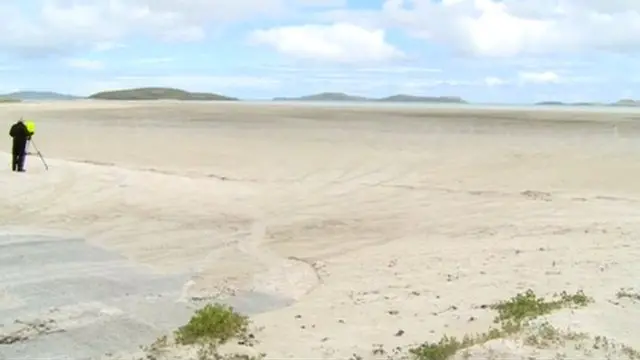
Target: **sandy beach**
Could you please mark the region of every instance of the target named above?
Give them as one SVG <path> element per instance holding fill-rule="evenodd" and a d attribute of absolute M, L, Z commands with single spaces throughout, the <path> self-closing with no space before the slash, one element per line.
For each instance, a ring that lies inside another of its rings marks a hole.
<path fill-rule="evenodd" d="M 93 358 L 129 354 L 187 320 L 194 309 L 209 301 L 226 301 L 249 315 L 259 330 L 256 350 L 273 359 L 310 359 L 387 358 L 371 348 L 383 346 L 387 353 L 426 341 L 484 331 L 492 324 L 493 314 L 483 307 L 532 288 L 539 296 L 581 290 L 595 301 L 586 308 L 556 312 L 548 318 L 553 324 L 639 349 L 640 298 L 618 298 L 620 288 L 640 294 L 640 115 L 618 111 L 612 113 L 563 111 L 338 107 L 228 103 L 136 102 L 76 102 L 0 104 L 0 123 L 6 129 L 21 116 L 37 121 L 35 142 L 51 168 L 47 172 L 37 156 L 28 157 L 26 174 L 10 172 L 10 137 L 0 137 L 0 157 L 6 165 L 0 175 L 0 333 L 7 333 L 35 320 L 56 324 L 28 339 L 0 347 L 0 358 L 48 357 Z M 571 345 L 541 351 L 515 342 L 493 341 L 493 348 L 479 348 L 476 359 L 530 359 L 551 359 L 564 353 L 568 358 L 582 358 Z M 627 359 L 601 347 L 593 350 L 594 358 Z"/>

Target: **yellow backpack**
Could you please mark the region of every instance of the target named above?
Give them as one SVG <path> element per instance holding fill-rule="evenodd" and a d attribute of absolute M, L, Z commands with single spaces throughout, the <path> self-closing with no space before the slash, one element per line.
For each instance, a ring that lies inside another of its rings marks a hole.
<path fill-rule="evenodd" d="M 33 121 L 29 120 L 28 120 L 24 122 L 26 127 L 28 131 L 31 135 L 35 134 L 35 124 Z"/>

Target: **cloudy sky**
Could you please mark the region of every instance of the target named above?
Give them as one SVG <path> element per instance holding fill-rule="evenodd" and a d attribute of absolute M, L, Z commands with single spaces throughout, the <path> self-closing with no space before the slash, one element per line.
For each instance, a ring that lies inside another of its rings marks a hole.
<path fill-rule="evenodd" d="M 433 95 L 458 95 L 475 102 L 497 102 L 518 103 L 557 99 L 565 101 L 609 101 L 627 97 L 640 99 L 640 57 L 640 0 L 209 0 L 0 0 L 0 92 L 20 90 L 47 90 L 84 95 L 100 90 L 144 86 L 172 86 L 194 91 L 209 91 L 251 99 L 301 95 L 323 91 L 341 91 L 359 95 L 382 96 L 398 93 Z"/>

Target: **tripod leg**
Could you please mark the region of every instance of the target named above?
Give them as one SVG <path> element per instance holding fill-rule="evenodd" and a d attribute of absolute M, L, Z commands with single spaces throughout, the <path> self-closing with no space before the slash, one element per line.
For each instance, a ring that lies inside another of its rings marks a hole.
<path fill-rule="evenodd" d="M 41 160 L 44 166 L 46 171 L 50 170 L 49 169 L 48 165 L 45 160 L 41 153 L 33 141 L 32 139 L 30 142 L 37 154 Z"/>

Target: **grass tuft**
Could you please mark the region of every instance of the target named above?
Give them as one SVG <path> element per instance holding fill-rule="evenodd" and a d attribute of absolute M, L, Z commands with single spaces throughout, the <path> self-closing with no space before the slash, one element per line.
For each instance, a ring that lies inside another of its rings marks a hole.
<path fill-rule="evenodd" d="M 628 359 L 633 360 L 640 360 L 640 351 L 637 350 L 629 346 L 623 345 L 622 348 L 622 354 L 626 356 Z"/>
<path fill-rule="evenodd" d="M 550 301 L 545 301 L 545 299 L 537 296 L 531 289 L 524 293 L 519 294 L 507 301 L 492 305 L 491 308 L 498 311 L 498 315 L 494 322 L 499 323 L 505 323 L 522 324 L 524 321 L 536 318 L 540 316 L 546 315 L 556 310 L 569 307 L 582 307 L 588 305 L 592 300 L 581 291 L 571 295 L 564 292 L 555 296 L 557 299 Z"/>
<path fill-rule="evenodd" d="M 554 295 L 554 299 L 549 301 L 537 296 L 532 290 L 528 290 L 524 293 L 521 293 L 510 299 L 490 306 L 490 308 L 499 312 L 493 321 L 500 326 L 483 333 L 472 336 L 467 335 L 461 341 L 454 337 L 445 336 L 435 343 L 427 342 L 409 350 L 410 355 L 416 360 L 447 360 L 462 350 L 467 350 L 473 346 L 483 344 L 489 341 L 510 336 L 519 333 L 528 326 L 529 321 L 557 310 L 569 307 L 582 307 L 594 301 L 581 291 L 571 294 L 564 292 Z M 525 340 L 531 344 L 542 345 L 541 341 L 548 342 L 558 341 L 560 334 L 549 325 L 542 326 L 537 334 L 533 334 Z"/>
<path fill-rule="evenodd" d="M 624 298 L 629 299 L 635 301 L 640 301 L 640 293 L 638 293 L 629 289 L 621 289 L 616 293 L 616 297 L 619 299 L 623 299 Z"/>
<path fill-rule="evenodd" d="M 177 343 L 183 345 L 189 345 L 199 343 L 215 344 L 218 345 L 223 344 L 233 338 L 247 338 L 249 321 L 247 317 L 236 312 L 231 307 L 221 304 L 209 305 L 197 311 L 187 324 L 179 328 L 174 334 Z"/>
<path fill-rule="evenodd" d="M 460 340 L 454 337 L 448 337 L 446 335 L 436 343 L 431 343 L 427 342 L 420 345 L 416 348 L 409 349 L 409 353 L 419 360 L 445 360 L 456 354 L 459 350 L 468 348 L 476 344 L 479 339 L 467 336 Z"/>

